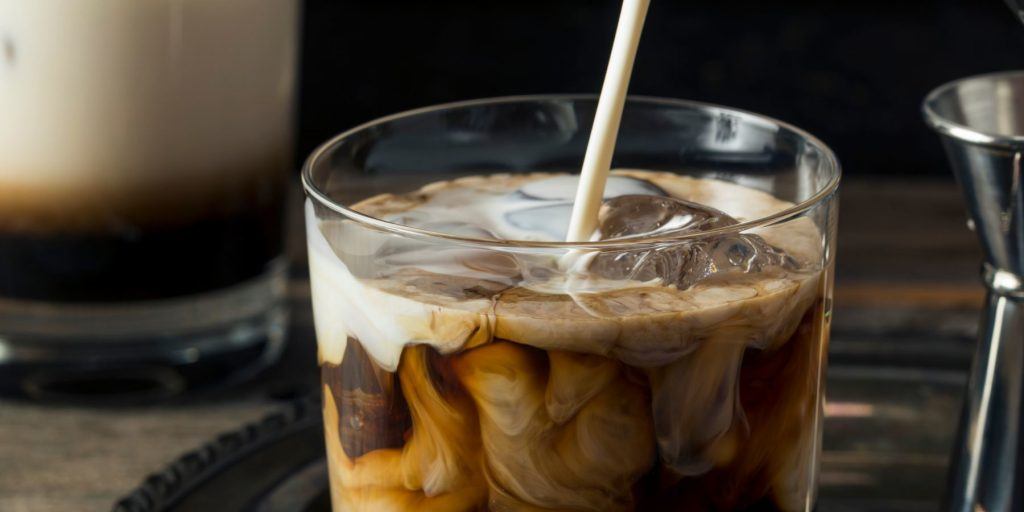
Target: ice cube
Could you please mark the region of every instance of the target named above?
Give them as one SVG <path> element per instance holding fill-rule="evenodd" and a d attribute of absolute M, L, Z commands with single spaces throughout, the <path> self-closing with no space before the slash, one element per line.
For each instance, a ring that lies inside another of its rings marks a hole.
<path fill-rule="evenodd" d="M 678 230 L 693 231 L 703 231 L 736 224 L 736 220 L 724 213 L 698 204 L 674 198 L 645 195 L 625 195 L 605 200 L 599 214 L 599 231 L 601 240 L 621 238 Z"/>
<path fill-rule="evenodd" d="M 579 180 L 578 175 L 564 175 L 530 182 L 508 195 L 502 202 L 506 205 L 503 220 L 518 231 L 527 239 L 548 239 L 552 241 L 560 241 L 565 239 L 572 213 L 573 203 Z M 604 190 L 604 199 L 632 196 L 653 197 L 662 197 L 667 195 L 662 189 L 647 181 L 625 176 L 610 176 Z"/>
<path fill-rule="evenodd" d="M 682 242 L 667 242 L 659 247 L 601 253 L 592 260 L 589 270 L 603 277 L 617 280 L 658 281 L 685 289 L 717 274 L 762 272 L 774 268 L 793 268 L 796 264 L 790 257 L 757 235 L 744 233 L 728 233 L 723 235 Z M 639 195 L 628 195 L 605 200 L 599 215 L 599 233 L 602 240 L 629 238 L 659 234 L 667 237 L 735 225 L 738 221 L 725 213 L 706 206 L 674 198 Z"/>

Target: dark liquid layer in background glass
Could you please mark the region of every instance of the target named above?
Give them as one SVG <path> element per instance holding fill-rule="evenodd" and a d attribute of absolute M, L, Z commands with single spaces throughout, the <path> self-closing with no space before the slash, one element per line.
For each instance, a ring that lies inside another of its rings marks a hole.
<path fill-rule="evenodd" d="M 285 180 L 263 176 L 259 191 L 222 191 L 218 211 L 205 215 L 192 211 L 168 209 L 159 213 L 163 221 L 123 227 L 116 230 L 70 230 L 50 229 L 40 232 L 0 228 L 0 298 L 60 302 L 115 302 L 171 298 L 211 291 L 246 281 L 265 272 L 269 263 L 283 253 Z M 174 220 L 179 215 L 193 219 L 183 222 Z"/>
<path fill-rule="evenodd" d="M 110 302 L 166 298 L 204 292 L 235 284 L 257 276 L 266 271 L 267 264 L 282 252 L 282 225 L 279 208 L 267 208 L 262 211 L 244 212 L 229 217 L 211 218 L 180 227 L 144 229 L 127 237 L 84 234 L 36 235 L 0 233 L 0 297 L 17 299 L 80 302 Z"/>
<path fill-rule="evenodd" d="M 782 505 L 775 502 L 771 482 L 777 479 L 770 469 L 794 454 L 804 442 L 813 442 L 818 433 L 813 422 L 813 412 L 805 409 L 818 407 L 818 375 L 823 373 L 821 354 L 823 343 L 823 301 L 819 300 L 805 315 L 795 333 L 783 344 L 771 351 L 749 348 L 744 352 L 738 381 L 739 398 L 746 420 L 750 430 L 737 447 L 733 459 L 698 476 L 682 477 L 660 462 L 652 461 L 651 468 L 631 487 L 635 511 L 783 511 Z M 337 406 L 339 425 L 324 428 L 338 428 L 343 450 L 351 460 L 377 449 L 401 448 L 407 441 L 413 423 L 398 378 L 375 365 L 356 339 L 349 339 L 341 365 L 321 363 L 322 380 Z M 450 391 L 462 385 L 451 380 L 458 357 L 477 349 L 444 355 L 428 347 L 433 384 L 437 389 Z M 510 343 L 539 357 L 546 357 L 543 350 L 502 340 L 493 340 L 499 343 Z M 418 347 L 407 347 L 402 360 L 410 350 Z M 793 415 L 802 409 L 807 415 Z M 802 460 L 808 466 L 814 460 Z M 813 457 L 813 447 L 806 457 Z M 758 439 L 757 447 L 751 439 Z"/>

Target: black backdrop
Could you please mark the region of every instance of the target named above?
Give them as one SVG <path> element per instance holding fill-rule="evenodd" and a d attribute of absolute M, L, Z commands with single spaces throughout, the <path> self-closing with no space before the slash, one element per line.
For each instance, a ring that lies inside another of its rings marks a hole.
<path fill-rule="evenodd" d="M 652 0 L 630 93 L 696 99 L 748 109 L 789 121 L 819 136 L 836 150 L 848 174 L 948 174 L 938 141 L 922 124 L 918 105 L 927 91 L 945 81 L 976 73 L 1024 67 L 1024 29 L 1000 0 L 774 1 Z M 620 6 L 617 0 L 551 0 L 543 3 L 519 0 L 306 0 L 305 11 L 299 142 L 300 157 L 331 135 L 374 117 L 432 103 L 510 94 L 598 92 Z"/>

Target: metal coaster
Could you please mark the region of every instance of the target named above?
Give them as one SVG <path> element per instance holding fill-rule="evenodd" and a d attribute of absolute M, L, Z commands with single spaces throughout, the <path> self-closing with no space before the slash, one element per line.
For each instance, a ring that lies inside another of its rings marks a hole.
<path fill-rule="evenodd" d="M 199 448 L 185 454 L 165 469 L 148 477 L 141 486 L 115 504 L 113 512 L 185 512 L 189 511 L 250 512 L 330 512 L 330 507 L 321 415 L 319 405 L 310 401 L 300 401 L 259 421 L 232 432 L 223 434 Z"/>

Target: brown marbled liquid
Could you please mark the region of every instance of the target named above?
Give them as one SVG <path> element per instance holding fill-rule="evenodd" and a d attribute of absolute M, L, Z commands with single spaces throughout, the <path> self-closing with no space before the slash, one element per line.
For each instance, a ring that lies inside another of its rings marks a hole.
<path fill-rule="evenodd" d="M 443 355 L 426 345 L 405 347 L 397 373 L 389 373 L 375 364 L 356 339 L 350 337 L 341 365 L 322 363 L 328 454 L 331 459 L 335 510 L 528 510 L 745 511 L 805 511 L 813 505 L 815 460 L 820 434 L 821 387 L 828 334 L 825 299 L 819 298 L 805 314 L 796 330 L 785 342 L 769 349 L 743 348 L 736 386 L 741 414 L 733 414 L 731 424 L 704 443 L 701 455 L 711 461 L 709 468 L 683 475 L 664 462 L 659 452 L 651 402 L 651 386 L 660 369 L 640 369 L 597 355 L 547 351 L 500 338 L 471 349 Z M 552 420 L 544 410 L 544 393 L 565 377 L 582 381 L 583 394 L 572 415 Z M 429 475 L 426 467 L 465 473 L 443 490 L 416 488 L 402 474 Z M 545 494 L 547 473 L 569 488 L 562 494 Z M 594 368 L 610 372 L 595 380 Z M 564 373 L 566 367 L 580 368 L 580 374 Z M 702 357 L 702 347 L 684 357 Z M 589 380 L 601 389 L 585 390 Z M 536 422 L 545 422 L 546 428 L 533 430 Z M 672 425 L 685 431 L 692 425 Z M 573 488 L 571 482 L 589 482 Z"/>

